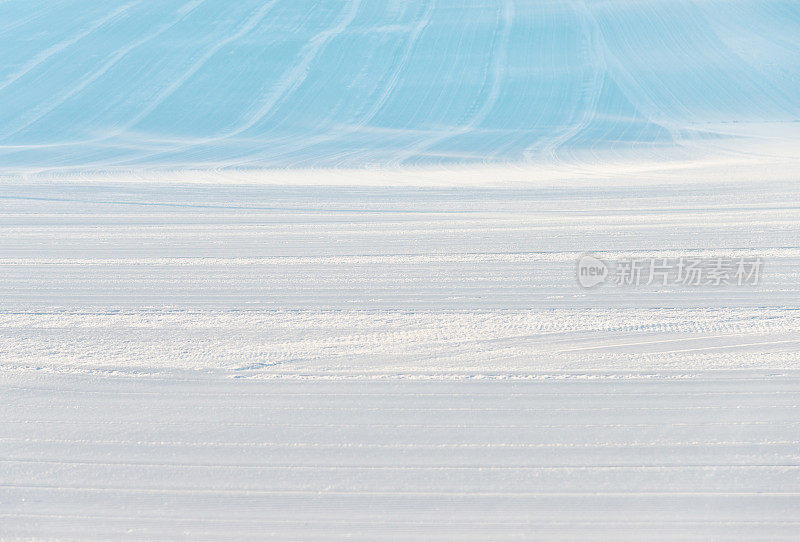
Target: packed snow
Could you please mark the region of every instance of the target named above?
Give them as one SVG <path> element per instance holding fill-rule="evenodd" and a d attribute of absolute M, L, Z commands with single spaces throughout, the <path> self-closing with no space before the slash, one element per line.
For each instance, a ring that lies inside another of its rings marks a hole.
<path fill-rule="evenodd" d="M 0 1 L 0 539 L 364 539 L 631 539 L 794 539 L 800 528 L 800 36 L 800 10 L 794 1 L 716 0 L 343 0 L 59 2 Z M 606 284 L 586 290 L 577 283 L 576 261 L 588 253 L 603 261 L 732 258 L 764 260 L 763 273 L 754 285 Z"/>
<path fill-rule="evenodd" d="M 792 0 L 391 0 L 189 0 L 142 0 L 122 2 L 8 0 L 0 4 L 0 36 L 4 44 L 0 72 L 0 157 L 5 175 L 115 174 L 193 169 L 237 171 L 268 168 L 387 167 L 523 161 L 594 168 L 604 163 L 622 161 L 642 165 L 664 160 L 797 158 L 800 139 L 800 36 L 800 11 Z"/>

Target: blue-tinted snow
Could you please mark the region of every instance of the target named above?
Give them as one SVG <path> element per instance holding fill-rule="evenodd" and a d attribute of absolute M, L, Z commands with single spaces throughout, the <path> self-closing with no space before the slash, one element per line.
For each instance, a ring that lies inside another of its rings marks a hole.
<path fill-rule="evenodd" d="M 729 150 L 797 140 L 800 128 L 800 7 L 795 1 L 765 0 L 536 0 L 289 0 L 224 2 L 219 0 L 144 0 L 125 2 L 8 0 L 0 3 L 0 165 L 5 172 L 38 168 L 70 169 L 336 167 L 494 162 L 571 161 L 578 157 L 637 156 L 651 160 L 705 148 Z"/>

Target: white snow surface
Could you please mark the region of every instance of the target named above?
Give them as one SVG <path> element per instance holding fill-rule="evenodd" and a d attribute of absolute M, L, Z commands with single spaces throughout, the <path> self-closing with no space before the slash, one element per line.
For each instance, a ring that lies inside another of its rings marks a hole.
<path fill-rule="evenodd" d="M 4 184 L 0 206 L 0 299 L 0 420 L 0 531 L 4 538 L 241 539 L 793 539 L 800 527 L 800 432 L 800 250 L 796 245 L 800 208 L 793 183 L 547 188 L 293 187 L 219 184 L 73 183 Z M 752 287 L 612 287 L 583 290 L 575 282 L 575 259 L 588 249 L 605 258 L 737 255 L 765 258 L 763 281 Z"/>
<path fill-rule="evenodd" d="M 46 1 L 0 0 L 0 539 L 272 540 L 577 540 L 796 540 L 800 525 L 800 10 L 795 0 L 214 0 Z M 586 251 L 601 258 L 762 257 L 763 279 L 755 286 L 577 286 L 575 264 Z"/>

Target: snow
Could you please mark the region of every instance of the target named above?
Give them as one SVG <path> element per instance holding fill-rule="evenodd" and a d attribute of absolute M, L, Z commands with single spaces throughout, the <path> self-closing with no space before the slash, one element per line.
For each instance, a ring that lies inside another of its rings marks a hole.
<path fill-rule="evenodd" d="M 244 0 L 233 3 L 216 0 L 143 0 L 105 4 L 83 0 L 59 2 L 9 0 L 0 4 L 0 28 L 4 45 L 0 76 L 0 154 L 5 175 L 126 174 L 144 171 L 148 177 L 175 170 L 200 169 L 233 174 L 267 168 L 399 167 L 522 162 L 591 169 L 622 161 L 642 167 L 667 160 L 768 160 L 798 158 L 800 104 L 798 11 L 794 2 L 782 0 L 439 1 L 429 0 Z"/>
<path fill-rule="evenodd" d="M 799 469 L 796 462 L 798 375 L 738 372 L 677 378 L 666 373 L 646 377 L 545 380 L 518 382 L 476 381 L 275 381 L 219 379 L 202 375 L 184 375 L 170 379 L 62 375 L 58 380 L 15 374 L 3 382 L 4 414 L 2 512 L 4 534 L 13 536 L 152 539 L 399 539 L 574 538 L 622 539 L 793 538 L 797 531 Z"/>
<path fill-rule="evenodd" d="M 0 501 L 0 539 L 10 539 L 553 539 L 794 539 L 800 527 L 800 271 L 798 173 L 800 166 L 800 12 L 794 2 L 774 0 L 403 1 L 349 0 L 54 2 L 0 1 Z M 575 263 L 587 252 L 598 258 L 762 258 L 763 280 L 745 286 L 578 286 Z"/>
<path fill-rule="evenodd" d="M 800 253 L 795 242 L 800 210 L 791 183 L 620 187 L 504 188 L 312 187 L 235 184 L 69 183 L 5 184 L 1 206 L 0 357 L 3 369 L 0 450 L 0 530 L 9 537 L 314 539 L 361 538 L 702 538 L 793 538 L 797 525 L 800 328 Z M 744 287 L 604 287 L 583 291 L 575 281 L 575 260 L 589 248 L 606 258 L 725 254 L 764 257 L 765 272 L 760 285 Z"/>

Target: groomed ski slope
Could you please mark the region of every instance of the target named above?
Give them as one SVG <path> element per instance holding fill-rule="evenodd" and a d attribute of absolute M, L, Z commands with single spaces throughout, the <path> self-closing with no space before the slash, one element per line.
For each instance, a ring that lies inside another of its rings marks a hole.
<path fill-rule="evenodd" d="M 0 0 L 0 539 L 373 540 L 709 540 L 793 540 L 800 529 L 800 93 L 800 7 L 793 1 L 715 0 L 567 1 L 497 0 L 45 1 Z M 766 263 L 760 284 L 740 287 L 610 286 L 585 291 L 576 283 L 575 262 L 586 251 L 603 258 L 759 257 Z"/>
<path fill-rule="evenodd" d="M 800 432 L 800 255 L 796 243 L 800 212 L 794 184 L 741 185 L 516 189 L 448 189 L 125 183 L 83 183 L 6 185 L 0 211 L 0 299 L 0 532 L 6 538 L 155 539 L 440 539 L 793 539 L 800 527 Z M 752 288 L 577 287 L 574 260 L 587 249 L 609 258 L 723 254 L 760 255 L 767 261 L 762 284 Z"/>
<path fill-rule="evenodd" d="M 10 0 L 0 3 L 0 104 L 0 161 L 4 174 L 101 174 L 196 169 L 239 172 L 269 168 L 311 168 L 428 165 L 495 162 L 550 163 L 570 167 L 675 160 L 796 157 L 800 133 L 800 36 L 800 11 L 793 0 L 461 0 L 287 0 L 222 2 L 217 0 L 140 0 L 124 2 Z"/>

